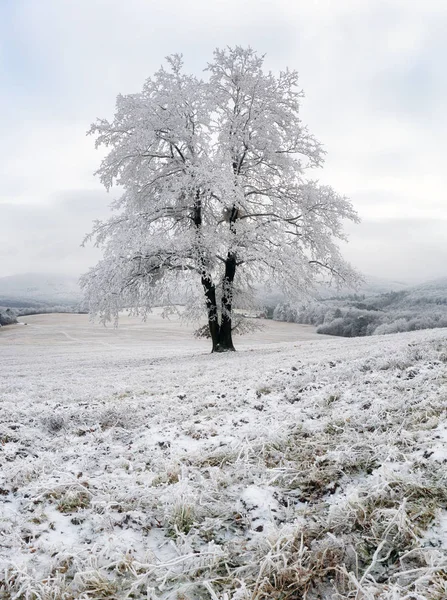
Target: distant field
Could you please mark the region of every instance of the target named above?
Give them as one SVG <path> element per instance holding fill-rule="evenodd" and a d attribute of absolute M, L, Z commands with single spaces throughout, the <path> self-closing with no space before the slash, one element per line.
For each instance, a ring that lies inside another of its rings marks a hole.
<path fill-rule="evenodd" d="M 192 351 L 210 349 L 212 342 L 195 339 L 193 335 L 196 326 L 180 322 L 178 317 L 173 315 L 168 318 L 161 317 L 161 309 L 156 309 L 145 322 L 138 318 L 132 318 L 125 315 L 121 316 L 118 329 L 111 325 L 107 327 L 89 322 L 89 315 L 71 314 L 48 314 L 19 317 L 19 322 L 27 325 L 12 326 L 0 331 L 0 345 L 4 342 L 23 345 L 88 345 L 90 352 L 102 346 L 117 349 L 134 346 L 141 343 L 149 345 L 155 351 L 171 353 L 180 349 Z M 235 345 L 240 349 L 266 344 L 304 340 L 321 339 L 314 326 L 277 322 L 270 320 L 256 319 L 256 323 L 262 324 L 263 330 L 242 336 L 235 336 Z"/>
<path fill-rule="evenodd" d="M 334 338 L 317 335 L 312 327 L 266 321 L 266 331 L 235 339 L 239 352 L 222 355 L 209 354 L 209 342 L 192 338 L 192 329 L 152 314 L 146 324 L 125 317 L 119 330 L 89 325 L 86 315 L 46 315 L 25 317 L 26 325 L 4 327 L 0 332 L 0 598 L 22 600 L 346 600 L 445 600 L 447 596 L 447 331 L 441 329 L 369 338 Z"/>

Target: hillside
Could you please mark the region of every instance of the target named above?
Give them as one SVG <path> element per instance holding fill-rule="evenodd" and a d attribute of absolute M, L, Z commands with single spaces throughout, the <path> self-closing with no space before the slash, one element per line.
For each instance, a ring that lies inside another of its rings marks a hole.
<path fill-rule="evenodd" d="M 81 301 L 82 295 L 77 278 L 58 275 L 51 275 L 39 273 L 29 273 L 0 278 L 0 306 L 19 307 L 25 306 L 30 307 L 38 307 L 44 305 L 75 304 Z M 399 291 L 408 287 L 405 283 L 367 276 L 357 291 L 358 294 L 375 295 L 392 291 Z M 260 286 L 257 292 L 258 301 L 262 304 L 272 306 L 285 301 L 284 295 L 278 290 L 269 290 L 264 286 Z M 341 289 L 336 292 L 334 288 L 320 287 L 317 293 L 323 298 L 333 297 L 335 295 L 341 297 L 353 293 L 353 289 Z M 178 303 L 182 303 L 181 290 L 179 294 Z"/>
<path fill-rule="evenodd" d="M 8 598 L 117 599 L 256 600 L 304 598 L 308 600 L 358 599 L 393 600 L 441 600 L 447 596 L 445 573 L 447 554 L 446 396 L 447 330 L 417 332 L 366 339 L 326 338 L 269 345 L 245 341 L 237 354 L 209 355 L 207 343 L 163 336 L 165 348 L 149 343 L 142 328 L 138 334 L 126 323 L 122 332 L 92 333 L 88 343 L 76 326 L 80 315 L 67 315 L 71 328 L 54 324 L 54 344 L 48 343 L 50 317 L 39 317 L 39 323 L 0 336 L 3 376 L 0 380 L 3 408 L 1 434 L 0 527 L 3 547 L 0 553 L 0 590 Z M 12 335 L 27 335 L 22 343 L 11 344 Z"/>
<path fill-rule="evenodd" d="M 342 287 L 338 289 L 332 288 L 333 287 L 322 286 L 318 288 L 318 296 L 323 299 L 332 298 L 342 298 L 353 294 L 371 296 L 406 290 L 411 287 L 409 284 L 401 281 L 393 280 L 367 275 L 365 275 L 363 280 L 355 290 L 347 287 Z"/>
<path fill-rule="evenodd" d="M 434 304 L 443 305 L 447 304 L 447 277 L 445 277 L 424 283 L 409 289 L 407 291 L 403 297 L 403 305 L 412 306 L 419 304 Z"/>
<path fill-rule="evenodd" d="M 443 327 L 447 327 L 447 277 L 399 291 L 394 291 L 382 294 L 351 294 L 347 296 L 336 296 L 304 303 L 300 305 L 288 303 L 277 304 L 272 317 L 276 320 L 317 325 L 319 333 L 349 337 L 377 335 Z"/>
<path fill-rule="evenodd" d="M 30 273 L 4 277 L 0 277 L 0 305 L 13 307 L 26 306 L 31 307 L 43 304 L 72 304 L 81 301 L 81 292 L 76 278 L 53 275 Z"/>

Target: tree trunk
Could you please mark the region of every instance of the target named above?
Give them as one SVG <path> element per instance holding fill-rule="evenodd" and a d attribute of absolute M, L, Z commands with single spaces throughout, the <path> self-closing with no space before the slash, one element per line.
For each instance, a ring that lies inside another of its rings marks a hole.
<path fill-rule="evenodd" d="M 236 258 L 229 254 L 226 263 L 225 274 L 223 282 L 221 323 L 219 325 L 215 287 L 210 278 L 206 276 L 202 276 L 201 282 L 204 289 L 207 309 L 209 330 L 212 342 L 212 352 L 220 352 L 235 351 L 232 339 L 232 307 L 233 283 L 236 267 Z"/>
<path fill-rule="evenodd" d="M 212 352 L 219 351 L 219 337 L 220 329 L 218 320 L 218 316 L 215 285 L 213 283 L 210 275 L 207 271 L 205 261 L 201 253 L 200 242 L 198 243 L 200 260 L 202 270 L 201 281 L 205 294 L 209 330 L 212 341 Z M 196 229 L 199 236 L 201 231 L 202 221 L 202 206 L 199 189 L 197 190 L 195 200 L 193 218 Z"/>
<path fill-rule="evenodd" d="M 220 327 L 219 327 L 217 307 L 215 287 L 209 277 L 202 276 L 202 285 L 204 289 L 207 309 L 209 330 L 212 341 L 212 352 L 218 351 Z"/>
<path fill-rule="evenodd" d="M 235 351 L 235 348 L 233 344 L 232 337 L 231 323 L 231 319 L 225 319 L 225 322 L 223 319 L 221 325 L 219 329 L 218 343 L 216 347 L 213 347 L 213 352 L 220 352 Z"/>
<path fill-rule="evenodd" d="M 237 263 L 237 258 L 235 253 L 230 250 L 227 255 L 225 263 L 225 272 L 222 284 L 221 317 L 221 322 L 219 330 L 218 345 L 215 351 L 222 352 L 235 351 L 232 339 L 232 313 L 233 291 L 233 286 Z M 239 215 L 239 211 L 237 207 L 233 205 L 229 219 L 230 229 L 235 234 L 235 223 Z M 236 169 L 237 165 L 233 164 L 233 168 Z"/>
<path fill-rule="evenodd" d="M 201 257 L 201 262 L 202 272 L 201 281 L 205 294 L 209 330 L 212 341 L 212 352 L 220 352 L 235 351 L 232 339 L 232 311 L 233 283 L 235 275 L 237 262 L 235 253 L 228 252 L 227 258 L 225 262 L 225 273 L 222 285 L 221 323 L 219 325 L 216 297 L 216 290 L 210 275 L 206 271 L 205 261 Z M 202 225 L 202 206 L 199 191 L 197 191 L 195 200 L 193 220 L 199 235 Z M 230 227 L 232 227 L 237 217 L 238 211 L 234 206 L 230 216 Z"/>
<path fill-rule="evenodd" d="M 225 264 L 225 273 L 222 288 L 222 314 L 218 340 L 218 348 L 215 350 L 220 352 L 235 351 L 232 339 L 232 311 L 233 289 L 233 285 L 236 269 L 236 257 L 234 253 L 229 252 Z"/>

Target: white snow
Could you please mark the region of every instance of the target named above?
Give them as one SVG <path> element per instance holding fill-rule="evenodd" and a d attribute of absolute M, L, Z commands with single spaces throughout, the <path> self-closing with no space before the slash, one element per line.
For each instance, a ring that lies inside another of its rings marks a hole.
<path fill-rule="evenodd" d="M 0 434 L 0 592 L 7 598 L 176 598 L 260 599 L 281 597 L 272 586 L 284 586 L 301 598 L 307 588 L 307 598 L 393 598 L 442 598 L 442 571 L 447 565 L 446 525 L 447 487 L 446 452 L 447 330 L 422 331 L 375 338 L 329 338 L 315 335 L 312 328 L 283 323 L 267 323 L 267 331 L 236 340 L 238 353 L 210 355 L 208 341 L 192 339 L 190 328 L 179 329 L 176 320 L 164 321 L 155 313 L 146 324 L 127 318 L 118 330 L 90 325 L 83 315 L 50 315 L 27 317 L 27 327 L 8 327 L 0 332 L 0 394 L 2 409 Z"/>

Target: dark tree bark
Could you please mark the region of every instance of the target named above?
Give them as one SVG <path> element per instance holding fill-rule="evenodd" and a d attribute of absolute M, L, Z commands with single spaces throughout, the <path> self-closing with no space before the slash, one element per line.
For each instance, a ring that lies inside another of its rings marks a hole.
<path fill-rule="evenodd" d="M 204 290 L 208 319 L 209 332 L 212 340 L 212 352 L 219 351 L 219 339 L 220 329 L 218 315 L 215 286 L 210 275 L 207 270 L 205 259 L 201 253 L 199 244 L 198 252 L 199 252 L 201 267 L 202 271 L 201 276 L 201 282 Z M 194 204 L 194 208 L 192 218 L 199 236 L 202 224 L 202 204 L 199 190 L 197 190 Z"/>
<path fill-rule="evenodd" d="M 218 345 L 216 351 L 222 352 L 235 351 L 232 339 L 232 314 L 233 292 L 233 287 L 237 263 L 237 258 L 235 253 L 230 250 L 227 255 L 225 263 L 225 271 L 222 286 L 221 317 L 221 322 L 219 330 Z M 233 204 L 229 218 L 229 223 L 231 231 L 235 234 L 235 223 L 239 215 L 239 209 Z M 235 163 L 232 168 L 236 169 Z"/>
<path fill-rule="evenodd" d="M 209 277 L 202 275 L 201 281 L 204 289 L 207 309 L 209 330 L 212 341 L 212 352 L 216 352 L 219 351 L 219 342 L 220 328 L 218 320 L 218 316 L 215 287 Z"/>
<path fill-rule="evenodd" d="M 232 339 L 232 312 L 233 284 L 237 265 L 236 254 L 229 252 L 225 264 L 225 272 L 222 284 L 221 321 L 219 324 L 219 319 L 215 286 L 209 273 L 207 272 L 205 259 L 201 256 L 201 264 L 202 268 L 201 281 L 204 291 L 207 310 L 209 331 L 212 342 L 212 352 L 220 352 L 235 351 Z M 194 204 L 193 221 L 199 234 L 202 223 L 202 205 L 199 191 L 197 191 Z M 229 220 L 232 229 L 238 214 L 237 209 L 233 207 Z"/>
<path fill-rule="evenodd" d="M 230 257 L 227 261 L 226 268 L 226 274 L 223 285 L 222 308 L 222 314 L 220 324 L 219 322 L 215 287 L 210 278 L 202 275 L 202 284 L 205 294 L 208 317 L 208 325 L 212 343 L 212 352 L 220 352 L 235 351 L 232 339 L 232 320 L 231 316 L 232 306 L 232 287 L 236 265 L 236 261 L 234 257 Z"/>
<path fill-rule="evenodd" d="M 232 339 L 232 309 L 233 285 L 236 269 L 236 256 L 232 253 L 229 252 L 225 263 L 225 273 L 222 288 L 222 311 L 221 323 L 219 333 L 219 347 L 218 351 L 235 351 Z"/>

